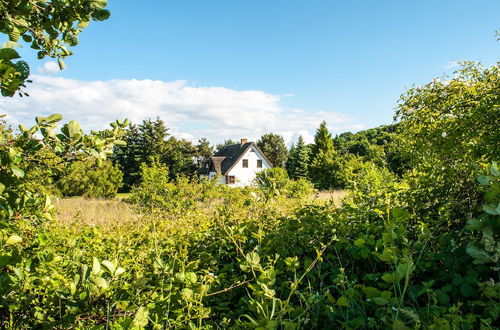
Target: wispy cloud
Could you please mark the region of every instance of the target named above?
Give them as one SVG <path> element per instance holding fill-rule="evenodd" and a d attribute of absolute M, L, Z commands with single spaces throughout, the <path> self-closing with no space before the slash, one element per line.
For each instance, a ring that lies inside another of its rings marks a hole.
<path fill-rule="evenodd" d="M 461 61 L 448 61 L 447 63 L 443 65 L 443 68 L 448 69 L 446 70 L 456 69 L 460 67 L 461 65 L 460 66 Z"/>
<path fill-rule="evenodd" d="M 135 123 L 140 123 L 143 119 L 159 117 L 166 121 L 171 133 L 175 136 L 195 140 L 204 136 L 214 143 L 230 138 L 237 139 L 244 137 L 255 139 L 268 132 L 279 133 L 289 142 L 296 139 L 300 133 L 305 136 L 306 141 L 311 142 L 314 132 L 322 120 L 326 121 L 331 129 L 336 133 L 348 130 L 356 130 L 364 128 L 349 115 L 327 111 L 313 111 L 301 109 L 287 109 L 280 105 L 280 100 L 285 96 L 275 95 L 256 90 L 239 91 L 222 87 L 194 87 L 185 81 L 123 80 L 95 81 L 82 81 L 44 75 L 33 75 L 34 83 L 28 86 L 29 98 L 0 98 L 0 113 L 7 113 L 9 122 L 15 125 L 19 123 L 31 124 L 34 116 L 61 113 L 66 120 L 77 119 L 85 129 L 104 129 L 108 123 L 117 119 L 128 118 Z"/>
<path fill-rule="evenodd" d="M 52 61 L 46 61 L 42 66 L 37 68 L 37 72 L 40 74 L 50 74 L 48 75 L 59 73 L 60 71 L 59 65 L 56 62 Z"/>

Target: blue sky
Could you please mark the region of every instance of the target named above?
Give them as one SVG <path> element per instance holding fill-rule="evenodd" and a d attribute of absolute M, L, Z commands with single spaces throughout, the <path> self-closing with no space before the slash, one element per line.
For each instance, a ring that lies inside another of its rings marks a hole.
<path fill-rule="evenodd" d="M 68 69 L 56 74 L 45 61 L 37 61 L 27 48 L 22 51 L 36 73 L 32 94 L 37 94 L 30 100 L 2 100 L 0 106 L 13 120 L 24 121 L 39 114 L 60 111 L 69 119 L 78 119 L 94 129 L 112 117 L 130 117 L 136 121 L 158 115 L 171 126 L 173 134 L 196 140 L 204 135 L 217 142 L 225 138 L 251 137 L 258 138 L 260 134 L 275 130 L 289 140 L 300 134 L 311 136 L 322 118 L 327 120 L 334 133 L 390 123 L 399 95 L 414 84 L 423 84 L 442 74 L 456 69 L 455 62 L 463 59 L 479 61 L 490 66 L 499 59 L 500 45 L 493 33 L 500 28 L 500 1 L 487 0 L 465 1 L 319 1 L 315 0 L 231 1 L 153 1 L 111 0 L 108 7 L 112 14 L 110 20 L 92 24 L 81 34 L 80 43 L 74 50 L 75 55 L 67 60 Z M 43 98 L 56 86 L 63 89 L 63 96 Z M 78 93 L 86 97 L 72 104 Z M 105 103 L 107 109 L 99 109 Z"/>

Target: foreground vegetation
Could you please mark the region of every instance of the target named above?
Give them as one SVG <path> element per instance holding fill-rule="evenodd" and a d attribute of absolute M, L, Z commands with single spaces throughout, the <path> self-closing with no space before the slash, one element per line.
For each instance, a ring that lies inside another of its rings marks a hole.
<path fill-rule="evenodd" d="M 71 121 L 55 132 L 60 116 L 38 117 L 33 128 L 20 127 L 21 133 L 15 135 L 4 122 L 0 127 L 0 324 L 4 328 L 102 328 L 125 329 L 156 328 L 368 328 L 495 329 L 500 315 L 499 257 L 500 197 L 499 143 L 500 78 L 498 65 L 488 69 L 469 63 L 452 79 L 411 89 L 402 97 L 398 111 L 393 160 L 406 160 L 396 173 L 376 164 L 376 157 L 340 155 L 333 149 L 334 140 L 320 130 L 315 158 L 309 172 L 326 181 L 344 180 L 350 191 L 341 204 L 311 202 L 312 185 L 301 175 L 303 169 L 297 161 L 294 180 L 281 168 L 259 173 L 258 187 L 232 189 L 212 181 L 199 182 L 180 176 L 172 179 L 167 165 L 154 159 L 140 167 L 140 182 L 123 201 L 103 201 L 95 204 L 95 219 L 83 218 L 76 205 L 65 199 L 74 221 L 56 221 L 50 197 L 58 187 L 77 191 L 71 180 L 53 182 L 59 172 L 77 176 L 84 163 L 106 164 L 104 160 L 122 141 L 128 122 L 115 121 L 110 129 L 85 135 L 76 122 Z M 358 142 L 348 138 L 335 142 L 347 151 Z M 103 219 L 100 209 L 115 210 L 109 219 Z M 97 183 L 103 176 L 93 175 Z"/>

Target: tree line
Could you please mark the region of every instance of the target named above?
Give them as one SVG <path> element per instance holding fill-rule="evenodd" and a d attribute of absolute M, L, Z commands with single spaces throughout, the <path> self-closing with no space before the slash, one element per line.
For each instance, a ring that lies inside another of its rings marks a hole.
<path fill-rule="evenodd" d="M 313 143 L 307 144 L 302 136 L 298 137 L 297 141 L 288 148 L 282 136 L 275 133 L 266 133 L 256 142 L 258 146 L 275 167 L 284 168 L 291 179 L 311 181 L 315 188 L 323 190 L 352 188 L 352 182 L 360 176 L 370 176 L 369 171 L 382 173 L 386 181 L 403 172 L 405 161 L 397 149 L 397 124 L 391 124 L 354 133 L 349 132 L 333 136 L 324 120 L 317 128 Z M 196 143 L 170 135 L 166 122 L 158 117 L 154 119 L 146 119 L 138 124 L 130 123 L 124 132 L 124 145 L 115 147 L 109 160 L 98 164 L 92 161 L 75 163 L 53 180 L 62 195 L 71 196 L 83 195 L 97 197 L 111 197 L 118 192 L 128 192 L 142 181 L 142 166 L 162 165 L 168 172 L 168 178 L 173 181 L 180 176 L 194 181 L 197 177 L 197 170 L 217 151 L 227 145 L 239 143 L 230 139 L 214 146 L 206 138 L 202 138 Z"/>

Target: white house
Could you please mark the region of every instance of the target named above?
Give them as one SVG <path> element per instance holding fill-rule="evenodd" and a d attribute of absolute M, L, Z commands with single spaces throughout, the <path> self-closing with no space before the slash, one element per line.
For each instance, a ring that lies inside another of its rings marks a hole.
<path fill-rule="evenodd" d="M 225 146 L 212 156 L 210 159 L 199 171 L 200 178 L 206 177 L 211 178 L 217 175 L 221 175 L 220 183 L 238 187 L 247 186 L 252 184 L 257 172 L 273 167 L 270 162 L 254 142 L 249 142 L 245 139 L 241 139 L 241 143 L 229 145 Z"/>

